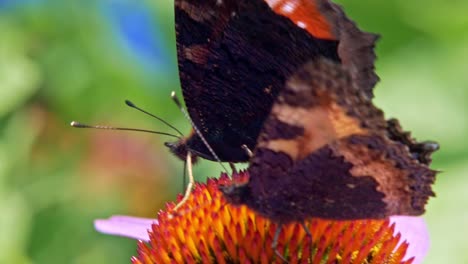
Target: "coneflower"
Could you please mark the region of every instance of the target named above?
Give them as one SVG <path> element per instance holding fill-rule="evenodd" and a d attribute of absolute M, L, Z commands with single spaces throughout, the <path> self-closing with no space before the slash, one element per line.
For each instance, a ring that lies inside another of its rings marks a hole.
<path fill-rule="evenodd" d="M 230 184 L 231 179 L 224 175 L 219 179 L 209 179 L 206 184 L 197 183 L 188 201 L 174 214 L 172 210 L 174 203 L 168 204 L 166 210 L 160 211 L 156 219 L 148 219 L 123 216 L 114 216 L 106 220 L 96 220 L 95 225 L 97 230 L 104 233 L 129 237 L 138 239 L 138 254 L 131 259 L 134 264 L 164 263 L 283 263 L 271 246 L 277 224 L 257 214 L 245 206 L 236 207 L 227 203 L 219 189 L 220 185 Z M 425 221 L 419 217 L 397 216 L 384 220 L 333 221 L 313 218 L 304 223 L 313 236 L 308 236 L 301 223 L 291 223 L 283 226 L 278 241 L 277 251 L 290 263 L 315 263 L 319 264 L 336 263 L 421 263 L 428 250 L 429 240 Z M 238 177 L 248 177 L 244 172 Z"/>

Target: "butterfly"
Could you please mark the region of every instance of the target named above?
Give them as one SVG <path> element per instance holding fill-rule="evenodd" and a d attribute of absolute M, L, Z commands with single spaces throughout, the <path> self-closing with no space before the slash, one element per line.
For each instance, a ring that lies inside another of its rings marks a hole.
<path fill-rule="evenodd" d="M 439 148 L 434 142 L 418 142 L 402 129 L 396 119 L 386 120 L 382 111 L 372 104 L 373 88 L 378 79 L 374 71 L 375 54 L 373 48 L 378 36 L 360 31 L 352 21 L 347 18 L 340 7 L 326 0 L 265 1 L 261 0 L 175 0 L 175 10 L 179 71 L 184 97 L 189 114 L 200 133 L 192 132 L 189 136 L 168 145 L 172 152 L 182 159 L 189 153 L 195 156 L 215 161 L 214 152 L 221 161 L 238 162 L 249 161 L 249 182 L 222 187 L 227 200 L 234 204 L 245 204 L 262 214 L 278 222 L 300 221 L 308 217 L 319 217 L 335 219 L 381 218 L 396 214 L 421 215 L 429 197 L 433 195 L 431 187 L 437 173 L 429 168 L 432 153 Z M 243 148 L 254 150 L 251 158 Z"/>
<path fill-rule="evenodd" d="M 374 71 L 375 54 L 373 49 L 378 36 L 360 31 L 344 14 L 341 8 L 327 0 L 175 0 L 178 63 L 183 94 L 192 122 L 198 128 L 187 137 L 167 145 L 175 155 L 183 159 L 192 155 L 210 160 L 237 162 L 249 161 L 248 180 L 219 187 L 227 201 L 234 205 L 246 205 L 260 214 L 278 223 L 272 245 L 279 258 L 286 260 L 276 249 L 282 224 L 314 217 L 343 220 L 371 218 L 385 218 L 392 215 L 419 215 L 423 213 L 428 199 L 433 195 L 432 186 L 437 172 L 429 168 L 432 153 L 438 149 L 438 144 L 433 142 L 418 142 L 402 129 L 396 119 L 386 120 L 382 111 L 372 104 L 373 88 L 378 79 Z M 187 194 L 176 209 L 187 199 Z"/>
<path fill-rule="evenodd" d="M 189 115 L 198 131 L 192 131 L 188 136 L 174 142 L 169 142 L 165 144 L 178 158 L 185 160 L 189 152 L 195 163 L 199 157 L 206 159 L 231 162 L 247 162 L 249 157 L 241 146 L 246 145 L 250 150 L 255 148 L 259 134 L 275 100 L 282 89 L 287 78 L 306 62 L 320 57 L 324 57 L 353 69 L 352 77 L 365 91 L 367 97 L 372 98 L 372 88 L 378 79 L 375 73 L 373 64 L 375 57 L 373 48 L 377 35 L 361 32 L 352 21 L 347 18 L 340 7 L 328 1 L 322 0 L 318 1 L 210 0 L 175 0 L 175 15 L 178 62 L 180 79 L 184 98 Z"/>
<path fill-rule="evenodd" d="M 353 81 L 351 71 L 347 68 L 325 59 L 320 59 L 309 62 L 289 78 L 283 89 L 279 94 L 262 129 L 248 169 L 249 181 L 220 187 L 229 203 L 238 205 L 244 204 L 265 216 L 279 223 L 285 223 L 304 220 L 311 217 L 346 220 L 375 218 L 385 218 L 392 215 L 422 215 L 428 198 L 435 195 L 431 188 L 437 172 L 429 168 L 432 153 L 438 149 L 438 144 L 433 142 L 416 142 L 408 133 L 403 131 L 396 119 L 385 120 L 383 112 L 374 106 L 364 90 Z"/>

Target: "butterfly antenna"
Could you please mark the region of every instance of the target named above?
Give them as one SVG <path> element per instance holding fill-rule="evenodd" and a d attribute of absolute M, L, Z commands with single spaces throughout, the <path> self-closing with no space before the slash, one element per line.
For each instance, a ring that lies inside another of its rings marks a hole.
<path fill-rule="evenodd" d="M 182 137 L 184 136 L 182 132 L 172 125 L 168 123 L 168 122 L 157 116 L 153 114 L 148 112 L 137 106 L 132 102 L 129 100 L 125 100 L 125 104 L 128 106 L 137 110 L 158 120 L 174 130 Z"/>
<path fill-rule="evenodd" d="M 139 129 L 132 128 L 118 127 L 107 126 L 99 125 L 89 125 L 74 121 L 72 121 L 70 125 L 73 127 L 78 128 L 91 128 L 96 129 L 111 130 L 115 130 L 132 131 L 150 133 L 174 137 L 180 139 L 180 137 L 179 136 L 163 132 L 155 131 L 151 130 Z"/>
<path fill-rule="evenodd" d="M 201 132 L 194 123 L 180 102 L 180 101 L 174 91 L 171 92 L 171 97 L 179 109 L 190 123 L 194 130 L 200 138 L 211 154 L 224 170 L 227 174 L 228 172 L 226 168 L 222 163 L 220 159 L 209 144 Z"/>

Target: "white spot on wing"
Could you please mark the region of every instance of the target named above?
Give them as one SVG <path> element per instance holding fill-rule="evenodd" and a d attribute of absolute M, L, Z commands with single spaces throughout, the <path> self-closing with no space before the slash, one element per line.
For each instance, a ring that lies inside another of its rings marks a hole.
<path fill-rule="evenodd" d="M 307 24 L 301 21 L 299 21 L 298 20 L 297 25 L 302 28 L 306 28 L 307 26 Z"/>
<path fill-rule="evenodd" d="M 293 0 L 285 2 L 281 8 L 283 12 L 289 14 L 293 13 L 296 9 L 298 5 L 298 1 L 296 0 L 294 1 Z"/>
<path fill-rule="evenodd" d="M 294 10 L 294 6 L 291 5 L 287 3 L 288 4 L 283 5 L 281 9 L 282 9 L 283 12 L 288 13 L 292 13 Z"/>
<path fill-rule="evenodd" d="M 267 4 L 272 8 L 274 8 L 279 4 L 281 0 L 266 0 Z"/>

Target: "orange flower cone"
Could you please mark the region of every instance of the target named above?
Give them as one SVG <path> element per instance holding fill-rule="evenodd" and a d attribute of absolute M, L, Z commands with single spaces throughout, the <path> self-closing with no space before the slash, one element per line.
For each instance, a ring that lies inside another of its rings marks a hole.
<path fill-rule="evenodd" d="M 96 228 L 101 232 L 141 239 L 138 243 L 138 255 L 132 258 L 133 264 L 166 263 L 284 263 L 275 253 L 272 244 L 277 224 L 257 214 L 245 206 L 236 207 L 226 203 L 218 186 L 228 184 L 232 181 L 224 174 L 220 179 L 209 179 L 206 184 L 197 184 L 187 202 L 174 215 L 172 209 L 175 204 L 168 204 L 166 210 L 159 212 L 157 220 L 126 217 L 114 217 L 107 220 L 96 220 Z M 282 226 L 277 248 L 281 255 L 290 263 L 315 263 L 319 264 L 334 263 L 420 263 L 427 251 L 428 237 L 424 222 L 418 217 L 396 217 L 384 220 L 333 221 L 313 218 L 304 223 L 313 236 L 307 235 L 306 231 L 300 223 L 292 223 Z M 246 179 L 247 173 L 242 173 L 234 178 L 237 181 Z"/>

